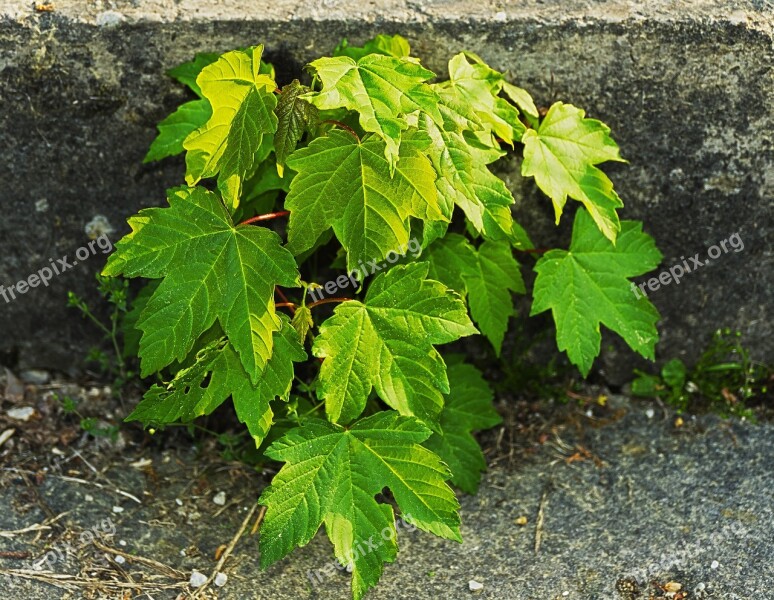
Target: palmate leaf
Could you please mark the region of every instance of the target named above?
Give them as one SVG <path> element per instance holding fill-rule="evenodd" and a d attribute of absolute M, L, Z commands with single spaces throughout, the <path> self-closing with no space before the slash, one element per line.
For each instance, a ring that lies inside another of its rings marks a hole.
<path fill-rule="evenodd" d="M 288 156 L 295 150 L 297 144 L 305 132 L 310 130 L 317 124 L 319 111 L 315 106 L 299 96 L 309 91 L 309 87 L 302 85 L 297 79 L 282 88 L 275 111 L 278 118 L 277 130 L 274 136 L 274 144 L 278 173 L 282 178 L 284 166 Z"/>
<path fill-rule="evenodd" d="M 322 91 L 305 94 L 305 98 L 322 110 L 344 108 L 358 112 L 360 125 L 367 132 L 375 133 L 385 141 L 384 153 L 392 170 L 398 160 L 402 133 L 408 126 L 405 114 L 419 110 L 431 115 L 439 124 L 442 120 L 437 107 L 438 98 L 434 91 L 425 82 L 436 75 L 423 67 L 416 60 L 375 54 L 369 54 L 356 61 L 346 56 L 319 59 L 309 64 L 322 84 Z"/>
<path fill-rule="evenodd" d="M 427 262 L 395 267 L 373 279 L 363 302 L 349 301 L 337 306 L 332 317 L 322 323 L 312 349 L 314 355 L 324 359 L 321 367 L 318 395 L 325 400 L 328 417 L 333 422 L 347 423 L 360 415 L 373 387 L 382 400 L 402 414 L 415 416 L 429 424 L 434 424 L 443 406 L 443 394 L 449 391 L 445 363 L 433 345 L 447 343 L 476 332 L 458 295 L 439 282 L 427 279 Z"/>
<path fill-rule="evenodd" d="M 423 445 L 438 455 L 450 468 L 452 475 L 451 482 L 465 492 L 475 494 L 479 485 L 481 472 L 486 469 L 486 461 L 477 441 L 471 434 L 471 432 L 490 428 L 500 423 L 502 419 L 492 406 L 493 392 L 479 370 L 471 365 L 463 364 L 455 364 L 448 367 L 448 372 L 450 391 L 440 418 L 441 433 L 434 433 Z"/>
<path fill-rule="evenodd" d="M 424 256 L 430 265 L 429 277 L 440 281 L 466 298 L 471 315 L 481 331 L 490 341 L 499 356 L 509 318 L 515 314 L 511 292 L 525 293 L 526 289 L 510 245 L 507 241 L 497 242 L 485 241 L 476 249 L 461 235 L 452 233 L 430 246 Z"/>
<path fill-rule="evenodd" d="M 112 276 L 122 274 L 128 277 L 164 278 L 150 299 L 136 326 L 144 332 L 139 345 L 143 377 L 157 371 L 176 360 L 183 360 L 191 350 L 195 340 L 217 320 L 237 352 L 251 381 L 256 382 L 273 351 L 272 333 L 280 328 L 281 321 L 275 313 L 273 296 L 275 285 L 293 287 L 299 285 L 299 274 L 293 256 L 280 245 L 280 237 L 269 229 L 248 225 L 235 226 L 223 204 L 214 193 L 198 188 L 176 188 L 169 191 L 169 208 L 148 208 L 129 220 L 132 232 L 119 241 L 102 274 Z"/>
<path fill-rule="evenodd" d="M 437 193 L 434 185 L 435 173 L 429 160 L 420 151 L 429 144 L 429 139 L 416 132 L 401 148 L 401 158 L 392 177 L 384 154 L 385 142 L 376 136 L 368 136 L 361 143 L 346 131 L 333 130 L 293 153 L 287 165 L 297 172 L 285 201 L 285 208 L 291 211 L 288 234 L 288 248 L 298 256 L 313 246 L 323 233 L 332 227 L 336 236 L 347 252 L 347 269 L 351 271 L 372 260 L 381 261 L 391 251 L 407 246 L 411 235 L 410 217 L 431 220 L 445 220 L 437 202 Z"/>
<path fill-rule="evenodd" d="M 636 297 L 628 279 L 645 273 L 657 267 L 662 258 L 651 237 L 642 232 L 642 223 L 623 220 L 616 246 L 602 235 L 587 212 L 580 208 L 575 217 L 570 250 L 551 250 L 540 258 L 535 267 L 536 275 L 531 316 L 550 309 L 556 324 L 557 343 L 560 351 L 566 351 L 571 361 L 586 377 L 600 349 L 600 324 L 604 325 L 619 334 L 633 350 L 652 360 L 658 335 L 655 325 L 659 318 L 659 313 L 646 297 Z"/>
<path fill-rule="evenodd" d="M 198 53 L 192 61 L 183 63 L 167 71 L 167 74 L 190 88 L 198 97 L 202 98 L 203 96 L 201 89 L 196 81 L 199 75 L 204 68 L 217 61 L 221 55 L 217 53 Z"/>
<path fill-rule="evenodd" d="M 444 116 L 446 127 L 439 127 L 426 115 L 422 115 L 419 120 L 420 128 L 430 136 L 432 142 L 429 153 L 438 177 L 436 184 L 439 200 L 444 216 L 450 219 L 454 205 L 459 206 L 474 229 L 488 239 L 498 239 L 511 238 L 513 234 L 513 219 L 510 208 L 515 201 L 511 193 L 502 180 L 491 173 L 480 156 L 474 156 L 474 149 L 461 131 L 454 131 L 453 126 L 455 118 L 449 108 L 441 104 L 440 109 Z M 502 154 L 498 152 L 493 158 L 497 158 Z"/>
<path fill-rule="evenodd" d="M 505 82 L 504 76 L 490 67 L 479 57 L 471 53 L 460 53 L 449 61 L 449 81 L 440 85 L 454 89 L 471 112 L 496 136 L 512 146 L 514 142 L 519 141 L 526 128 L 520 120 L 519 110 L 505 99 L 498 96 Z"/>
<path fill-rule="evenodd" d="M 187 102 L 179 106 L 176 110 L 157 125 L 158 133 L 142 162 L 146 163 L 156 161 L 179 154 L 184 151 L 183 143 L 187 136 L 203 125 L 210 119 L 212 112 L 209 102 L 205 99 L 200 99 Z"/>
<path fill-rule="evenodd" d="M 172 381 L 164 385 L 155 385 L 150 388 L 134 411 L 127 417 L 126 421 L 140 421 L 146 426 L 161 426 L 178 420 L 189 422 L 199 416 L 210 414 L 231 395 L 238 419 L 245 424 L 258 447 L 267 434 L 272 424 L 273 414 L 269 405 L 275 398 L 288 399 L 294 375 L 293 363 L 306 360 L 307 356 L 286 316 L 281 315 L 282 325 L 280 330 L 274 332 L 274 351 L 263 370 L 257 384 L 251 381 L 233 347 L 225 337 L 215 340 L 198 352 L 193 364 L 178 371 Z"/>
<path fill-rule="evenodd" d="M 540 189 L 550 197 L 554 206 L 557 225 L 568 196 L 583 203 L 602 233 L 614 243 L 621 226 L 616 210 L 623 205 L 609 178 L 595 165 L 607 161 L 623 161 L 617 145 L 610 136 L 610 129 L 600 121 L 586 118 L 584 110 L 557 101 L 550 109 L 537 129 L 530 129 L 523 135 L 524 157 L 522 165 L 522 176 L 533 177 Z"/>
<path fill-rule="evenodd" d="M 252 171 L 256 152 L 261 148 L 264 134 L 273 134 L 277 127 L 277 117 L 274 112 L 276 101 L 274 94 L 276 86 L 273 78 L 262 71 L 261 57 L 264 46 L 260 46 L 225 53 L 216 61 L 203 69 L 196 80 L 204 97 L 208 100 L 212 108 L 212 116 L 204 125 L 190 134 L 184 142 L 187 169 L 186 180 L 189 185 L 195 185 L 201 178 L 219 175 L 219 187 L 227 201 L 234 208 L 238 205 L 241 183 Z"/>
<path fill-rule="evenodd" d="M 312 419 L 299 428 L 291 430 L 268 448 L 267 455 L 285 464 L 262 495 L 259 502 L 268 508 L 262 525 L 260 542 L 261 564 L 265 567 L 286 556 L 294 547 L 308 544 L 323 522 L 334 547 L 335 555 L 342 565 L 352 564 L 352 588 L 354 600 L 359 600 L 380 578 L 384 562 L 393 562 L 397 553 L 395 520 L 392 506 L 376 502 L 375 496 L 386 487 L 390 489 L 405 520 L 424 530 L 460 542 L 458 504 L 453 492 L 445 482 L 449 475 L 447 468 L 435 454 L 420 445 L 430 434 L 430 430 L 414 419 L 401 416 L 392 411 L 384 411 L 364 419 L 347 429 L 322 420 Z"/>

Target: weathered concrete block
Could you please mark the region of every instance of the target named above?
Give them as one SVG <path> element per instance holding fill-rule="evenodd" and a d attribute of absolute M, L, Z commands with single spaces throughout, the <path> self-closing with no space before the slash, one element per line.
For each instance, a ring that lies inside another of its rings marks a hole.
<path fill-rule="evenodd" d="M 184 95 L 163 72 L 199 51 L 225 50 L 262 41 L 281 75 L 296 74 L 304 62 L 329 51 L 343 35 L 357 42 L 380 32 L 405 34 L 428 66 L 441 74 L 450 55 L 464 48 L 478 53 L 498 69 L 509 69 L 519 84 L 533 91 L 541 105 L 558 98 L 585 107 L 590 115 L 608 122 L 630 163 L 609 168 L 626 206 L 623 217 L 643 219 L 665 255 L 665 269 L 698 252 L 704 260 L 708 248 L 738 232 L 745 249 L 726 253 L 676 284 L 667 285 L 650 295 L 664 316 L 659 356 L 692 358 L 718 325 L 741 329 L 759 357 L 774 357 L 772 262 L 774 204 L 774 10 L 769 0 L 542 1 L 528 0 L 512 4 L 486 0 L 475 5 L 456 1 L 377 2 L 284 0 L 259 6 L 246 0 L 212 4 L 195 0 L 93 3 L 82 0 L 57 0 L 54 12 L 36 12 L 31 3 L 0 3 L 0 160 L 6 171 L 0 190 L 0 284 L 11 285 L 88 243 L 87 226 L 108 229 L 114 242 L 126 231 L 125 219 L 142 207 L 162 203 L 166 187 L 182 182 L 182 161 L 140 165 L 157 123 Z M 68 367 L 77 364 L 94 335 L 64 304 L 67 289 L 94 296 L 93 275 L 105 261 L 99 253 L 8 304 L 0 296 L 0 361 L 18 361 L 22 367 Z M 515 192 L 525 199 L 516 211 L 541 243 L 556 240 L 548 201 L 537 198 L 530 182 L 521 181 L 515 168 L 505 174 Z M 613 367 L 630 369 L 632 357 L 609 345 L 603 364 L 614 380 Z"/>

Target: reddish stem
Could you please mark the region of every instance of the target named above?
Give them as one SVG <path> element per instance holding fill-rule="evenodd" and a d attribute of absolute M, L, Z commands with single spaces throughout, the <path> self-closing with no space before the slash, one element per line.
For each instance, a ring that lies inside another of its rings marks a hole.
<path fill-rule="evenodd" d="M 280 288 L 275 286 L 275 291 L 278 296 L 283 300 L 283 303 L 275 305 L 278 306 L 288 306 L 290 309 L 292 314 L 295 314 L 296 306 L 295 304 L 290 302 Z"/>
<path fill-rule="evenodd" d="M 263 214 L 247 219 L 239 224 L 241 225 L 245 225 L 261 221 L 271 220 L 272 219 L 286 216 L 290 214 L 290 211 L 278 211 L 276 212 Z"/>
<path fill-rule="evenodd" d="M 345 124 L 339 121 L 330 119 L 331 120 L 325 120 L 320 123 L 327 124 L 331 124 L 337 126 L 351 134 L 360 144 L 360 140 L 361 141 L 357 133 L 352 128 Z"/>
<path fill-rule="evenodd" d="M 316 306 L 325 304 L 330 303 L 339 303 L 348 301 L 352 300 L 351 298 L 341 297 L 336 297 L 332 298 L 328 298 L 319 300 L 307 305 L 307 308 L 311 309 Z"/>

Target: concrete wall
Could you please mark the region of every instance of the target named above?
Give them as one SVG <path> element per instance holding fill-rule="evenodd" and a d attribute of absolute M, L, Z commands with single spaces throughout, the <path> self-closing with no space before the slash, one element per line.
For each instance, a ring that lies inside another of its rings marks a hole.
<path fill-rule="evenodd" d="M 182 182 L 182 160 L 143 166 L 141 162 L 158 121 L 183 99 L 185 93 L 165 76 L 163 71 L 201 51 L 222 50 L 262 42 L 282 77 L 296 75 L 303 63 L 329 51 L 343 35 L 359 42 L 379 32 L 404 34 L 428 66 L 442 75 L 446 60 L 461 48 L 477 52 L 498 69 L 510 69 L 516 82 L 532 91 L 541 105 L 559 98 L 585 107 L 590 115 L 608 122 L 630 163 L 608 168 L 626 205 L 622 217 L 642 219 L 664 253 L 667 268 L 739 231 L 745 250 L 727 255 L 651 295 L 664 316 L 659 357 L 694 357 L 714 329 L 722 325 L 741 329 L 759 357 L 774 359 L 774 291 L 772 250 L 774 209 L 774 7 L 769 0 L 740 2 L 723 1 L 533 0 L 508 3 L 492 0 L 471 3 L 453 1 L 377 2 L 281 0 L 268 6 L 244 0 L 213 3 L 199 1 L 111 2 L 56 0 L 54 12 L 38 12 L 27 2 L 0 3 L 0 161 L 4 172 L 0 187 L 0 284 L 10 285 L 89 242 L 86 229 L 103 215 L 115 241 L 126 231 L 125 219 L 142 207 L 162 203 L 166 187 Z M 0 362 L 18 362 L 23 367 L 67 368 L 77 364 L 96 335 L 64 304 L 68 288 L 94 298 L 93 275 L 105 262 L 101 253 L 8 304 L 0 296 Z M 516 213 L 543 243 L 556 239 L 548 201 L 538 198 L 530 182 L 521 182 L 513 159 L 504 175 L 522 202 Z M 613 380 L 631 367 L 632 357 L 609 337 L 602 365 Z"/>

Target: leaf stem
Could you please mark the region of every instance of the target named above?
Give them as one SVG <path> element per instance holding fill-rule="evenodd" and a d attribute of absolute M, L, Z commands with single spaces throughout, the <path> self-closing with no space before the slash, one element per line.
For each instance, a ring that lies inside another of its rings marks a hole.
<path fill-rule="evenodd" d="M 353 300 L 351 298 L 343 297 L 336 297 L 332 298 L 327 298 L 316 301 L 306 306 L 310 309 L 316 306 L 325 304 L 330 303 L 339 303 Z"/>
<path fill-rule="evenodd" d="M 245 220 L 240 223 L 240 225 L 244 225 L 253 223 L 272 219 L 286 216 L 291 213 L 288 211 L 277 211 L 277 212 L 262 214 Z"/>
<path fill-rule="evenodd" d="M 361 140 L 357 133 L 352 128 L 345 124 L 336 120 L 330 119 L 321 121 L 321 124 L 331 124 L 337 126 L 351 134 L 360 144 Z"/>
<path fill-rule="evenodd" d="M 275 291 L 280 298 L 282 299 L 282 303 L 275 305 L 278 306 L 286 306 L 290 308 L 292 314 L 295 314 L 296 304 L 292 303 L 288 299 L 279 287 L 275 286 Z"/>

